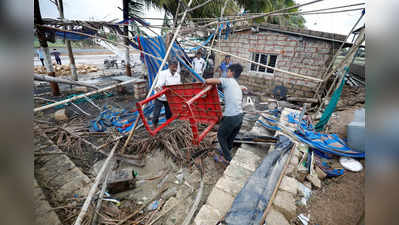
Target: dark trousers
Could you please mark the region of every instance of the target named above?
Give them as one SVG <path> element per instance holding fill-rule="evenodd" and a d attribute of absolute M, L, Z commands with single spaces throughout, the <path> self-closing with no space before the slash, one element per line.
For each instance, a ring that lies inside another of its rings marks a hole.
<path fill-rule="evenodd" d="M 62 65 L 61 60 L 60 58 L 54 58 L 56 59 L 56 63 L 60 65 Z"/>
<path fill-rule="evenodd" d="M 172 117 L 172 113 L 170 109 L 169 105 L 167 101 L 161 101 L 157 99 L 155 99 L 154 105 L 153 118 L 152 123 L 153 121 L 153 126 L 156 127 L 158 123 L 161 109 L 163 105 L 165 108 L 165 112 L 166 120 L 170 119 Z"/>
<path fill-rule="evenodd" d="M 222 149 L 224 157 L 226 160 L 231 161 L 232 158 L 230 152 L 233 146 L 233 142 L 241 127 L 243 119 L 243 114 L 240 114 L 236 116 L 223 116 L 222 120 L 221 120 L 217 135 L 219 143 Z"/>
<path fill-rule="evenodd" d="M 40 60 L 42 64 L 42 66 L 45 66 L 44 61 L 43 57 L 42 59 L 41 57 Z"/>

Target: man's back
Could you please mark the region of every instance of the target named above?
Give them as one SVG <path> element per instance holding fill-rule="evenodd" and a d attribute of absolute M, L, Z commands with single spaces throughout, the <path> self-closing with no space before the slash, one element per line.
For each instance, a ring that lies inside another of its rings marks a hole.
<path fill-rule="evenodd" d="M 222 88 L 223 88 L 225 104 L 225 109 L 223 115 L 226 116 L 235 116 L 240 114 L 243 112 L 242 107 L 242 92 L 241 88 L 235 78 L 220 78 Z"/>

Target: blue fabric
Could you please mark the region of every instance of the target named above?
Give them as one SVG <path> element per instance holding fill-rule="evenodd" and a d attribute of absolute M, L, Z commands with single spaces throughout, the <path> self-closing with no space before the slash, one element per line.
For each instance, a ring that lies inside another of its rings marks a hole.
<path fill-rule="evenodd" d="M 200 44 L 203 46 L 204 46 L 209 43 L 209 41 L 213 38 L 214 34 L 212 33 L 205 41 Z M 196 46 L 198 47 L 194 47 L 190 49 L 188 50 L 190 51 L 196 51 L 202 47 L 200 46 Z"/>
<path fill-rule="evenodd" d="M 79 40 L 83 40 L 89 38 L 89 36 L 83 35 L 78 34 L 69 32 L 56 31 L 55 34 L 55 35 L 63 38 L 63 39 L 75 41 Z M 95 35 L 97 32 L 94 30 L 87 29 L 83 30 L 73 30 L 78 32 L 85 33 L 91 35 Z"/>
<path fill-rule="evenodd" d="M 336 135 L 331 135 L 323 134 L 312 131 L 313 127 L 312 126 L 308 126 L 306 122 L 301 121 L 300 128 L 302 129 L 291 133 L 296 136 L 299 140 L 307 144 L 312 148 L 314 148 L 322 152 L 335 155 L 347 157 L 360 158 L 365 158 L 365 152 L 359 152 L 355 151 L 350 148 Z M 280 128 L 276 126 L 271 126 L 259 120 L 257 121 L 263 126 L 269 129 L 280 130 Z M 334 142 L 342 143 L 343 147 L 337 147 L 329 145 L 329 143 L 332 143 L 331 139 L 334 139 Z M 295 119 L 296 116 L 292 115 L 288 115 L 288 119 L 290 123 L 298 123 Z M 313 139 L 319 139 L 322 137 L 330 139 L 327 143 L 319 141 Z M 274 124 L 278 124 L 278 122 L 274 120 L 264 117 L 266 119 Z"/>

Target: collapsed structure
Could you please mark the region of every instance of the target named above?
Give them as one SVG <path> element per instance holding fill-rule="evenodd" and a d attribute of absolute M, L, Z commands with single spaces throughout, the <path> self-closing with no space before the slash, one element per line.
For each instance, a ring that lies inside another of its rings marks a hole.
<path fill-rule="evenodd" d="M 260 101 L 267 101 L 269 108 L 258 111 L 250 101 L 246 116 L 247 129 L 242 129 L 241 135 L 247 136 L 236 143 L 243 143 L 226 169 L 218 167 L 211 158 L 215 147 L 215 128 L 204 140 L 205 144 L 196 149 L 191 146 L 192 137 L 187 135 L 188 125 L 176 123 L 162 134 L 154 137 L 146 137 L 137 111 L 133 110 L 129 102 L 139 101 L 153 94 L 153 86 L 157 79 L 157 74 L 166 66 L 166 59 L 171 55 L 178 59 L 183 69 L 203 83 L 204 79 L 191 69 L 190 60 L 183 49 L 176 40 L 182 24 L 181 22 L 171 39 L 160 37 L 136 37 L 127 42 L 142 53 L 147 69 L 148 95 L 143 95 L 143 80 L 124 76 L 118 78 L 120 83 L 109 84 L 96 90 L 35 108 L 35 112 L 43 111 L 35 127 L 36 136 L 35 187 L 38 196 L 50 198 L 52 207 L 42 202 L 46 209 L 59 207 L 63 203 L 68 203 L 60 215 L 64 224 L 73 222 L 77 225 L 83 224 L 110 223 L 122 224 L 135 223 L 157 224 L 162 218 L 166 224 L 185 224 L 207 225 L 222 222 L 229 224 L 243 224 L 239 221 L 251 224 L 287 224 L 296 217 L 296 199 L 299 189 L 304 196 L 311 188 L 321 188 L 319 172 L 315 171 L 315 151 L 339 156 L 348 155 L 364 159 L 364 154 L 353 151 L 336 139 L 342 145 L 330 147 L 326 142 L 318 145 L 311 141 L 310 134 L 317 135 L 305 115 L 308 111 L 305 105 L 299 106 L 269 98 L 276 86 L 286 86 L 288 94 L 301 97 L 313 97 L 316 88 L 334 74 L 335 80 L 331 88 L 337 95 L 344 82 L 347 68 L 364 38 L 363 29 L 344 61 L 332 73 L 329 67 L 339 49 L 345 45 L 347 37 L 334 34 L 282 27 L 269 24 L 256 26 L 236 27 L 226 40 L 219 40 L 216 47 L 211 46 L 204 49 L 217 51 L 219 56 L 230 55 L 245 67 L 240 83 L 262 96 Z M 79 99 L 84 99 L 96 109 L 94 117 L 80 114 L 70 121 L 64 109 L 61 121 L 54 123 L 54 119 L 44 120 L 52 108 L 58 106 L 68 108 L 68 103 Z M 90 96 L 134 83 L 135 99 L 124 96 L 120 102 L 117 97 L 111 99 L 115 103 L 128 102 L 124 107 L 111 107 L 108 100 L 93 102 Z M 42 25 L 38 27 L 54 31 L 95 38 L 96 29 L 92 29 L 90 34 Z M 165 168 L 153 157 L 158 150 L 169 153 L 173 160 L 162 158 Z M 48 214 L 52 224 L 62 224 L 50 210 L 42 213 Z M 147 108 L 140 112 L 142 117 L 150 117 L 152 108 L 150 103 Z M 137 176 L 136 172 L 148 172 L 151 167 L 160 173 L 155 174 Z M 96 125 L 109 126 L 112 131 L 96 130 Z M 275 142 L 258 141 L 264 133 Z M 334 176 L 330 168 L 319 165 L 327 175 Z M 122 170 L 128 171 L 125 179 L 116 179 Z M 109 26 L 115 28 L 116 24 L 103 24 L 94 22 L 90 25 Z M 59 25 L 65 22 L 50 20 L 49 25 Z M 214 37 L 227 30 L 215 29 Z M 82 159 L 86 164 L 76 159 L 83 156 L 93 157 L 88 159 Z M 319 136 L 322 142 L 324 137 L 331 141 L 333 136 Z M 172 208 L 181 213 L 180 217 L 172 213 Z M 84 24 L 77 21 L 70 21 L 69 24 Z M 306 188 L 301 187 L 299 182 L 306 183 Z M 294 112 L 289 106 L 301 109 Z M 106 189 L 113 191 L 106 197 Z M 43 188 L 51 190 L 43 194 Z M 331 115 L 326 115 L 324 120 L 328 120 Z M 195 192 L 197 197 L 188 197 Z M 224 95 L 219 92 L 220 100 Z M 85 168 L 83 173 L 78 167 Z M 187 9 L 181 20 L 187 15 Z M 60 80 L 51 79 L 52 83 Z M 334 109 L 335 104 L 328 104 Z M 40 142 L 47 142 L 43 147 Z"/>

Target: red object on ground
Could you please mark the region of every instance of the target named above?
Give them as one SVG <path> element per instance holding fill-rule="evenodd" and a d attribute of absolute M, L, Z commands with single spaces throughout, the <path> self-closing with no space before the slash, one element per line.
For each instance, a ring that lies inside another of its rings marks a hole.
<path fill-rule="evenodd" d="M 192 83 L 188 84 L 184 84 L 165 86 L 162 91 L 142 101 L 135 103 L 145 127 L 149 132 L 153 136 L 163 128 L 176 119 L 185 120 L 189 121 L 190 123 L 193 135 L 193 144 L 198 145 L 206 135 L 222 117 L 222 111 L 217 90 L 215 85 L 211 85 L 204 87 L 203 83 Z M 165 94 L 172 112 L 172 117 L 154 130 L 151 129 L 143 112 L 143 106 L 149 102 L 159 97 L 164 94 Z M 199 134 L 198 127 L 199 123 L 209 125 Z"/>

